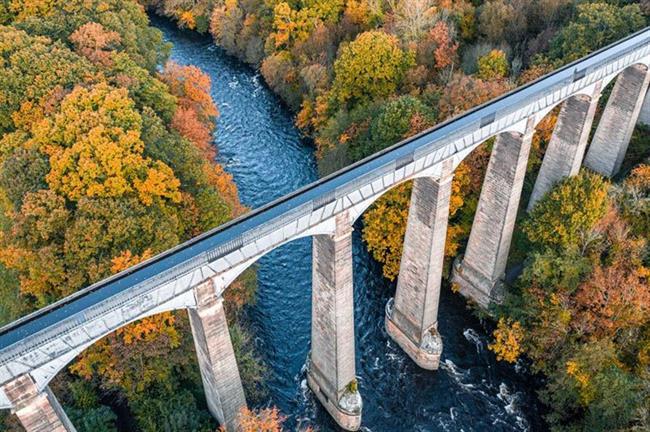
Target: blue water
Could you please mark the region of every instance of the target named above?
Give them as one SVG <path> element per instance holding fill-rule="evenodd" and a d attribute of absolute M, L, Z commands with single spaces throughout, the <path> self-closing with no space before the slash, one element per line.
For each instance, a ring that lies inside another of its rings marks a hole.
<path fill-rule="evenodd" d="M 410 431 L 524 431 L 543 430 L 533 381 L 523 365 L 510 366 L 497 362 L 487 348 L 488 332 L 481 323 L 470 314 L 461 298 L 444 288 L 441 298 L 439 328 L 444 344 L 441 368 L 435 372 L 421 370 L 388 338 L 383 327 L 384 307 L 387 300 L 394 295 L 395 286 L 382 278 L 380 266 L 365 252 L 357 226 L 354 237 L 354 271 L 357 371 L 364 404 L 362 430 L 379 432 Z M 170 22 L 156 18 L 152 21 L 174 45 L 170 58 L 181 64 L 194 64 L 209 74 L 212 80 L 212 95 L 220 111 L 215 138 L 219 150 L 217 159 L 235 179 L 242 203 L 254 209 L 317 179 L 317 170 L 313 150 L 294 127 L 291 114 L 264 84 L 258 72 L 230 57 L 214 45 L 209 37 L 178 30 Z M 288 417 L 286 424 L 288 431 L 303 425 L 313 425 L 321 431 L 339 430 L 306 387 L 304 366 L 310 343 L 311 297 L 311 239 L 301 239 L 281 247 L 260 259 L 258 271 L 258 300 L 250 312 L 255 342 L 268 371 L 269 400 L 263 403 L 275 405 Z"/>

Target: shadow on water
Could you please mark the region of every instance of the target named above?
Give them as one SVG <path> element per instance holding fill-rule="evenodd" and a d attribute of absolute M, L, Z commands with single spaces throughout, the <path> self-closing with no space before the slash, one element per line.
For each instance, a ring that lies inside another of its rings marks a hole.
<path fill-rule="evenodd" d="M 521 365 L 510 366 L 498 363 L 487 348 L 488 331 L 466 308 L 463 300 L 445 288 L 441 297 L 439 328 L 445 342 L 440 371 L 430 372 L 419 369 L 387 336 L 383 327 L 384 307 L 387 300 L 394 295 L 395 286 L 382 278 L 380 266 L 369 256 L 361 241 L 361 226 L 356 226 L 354 237 L 354 273 L 357 368 L 364 405 L 362 428 L 368 431 L 530 431 L 543 429 L 534 381 Z M 212 76 L 213 96 L 220 110 L 215 141 L 219 149 L 218 159 L 233 176 L 238 186 L 242 202 L 249 207 L 257 207 L 317 179 L 317 170 L 312 148 L 300 139 L 290 114 L 277 98 L 265 87 L 259 74 L 214 46 L 209 37 L 179 30 L 166 20 L 152 18 L 152 23 L 163 31 L 166 39 L 173 43 L 172 59 L 181 64 L 194 64 Z M 277 405 L 288 418 L 288 430 L 311 423 L 322 431 L 338 430 L 307 389 L 304 368 L 310 342 L 311 298 L 311 239 L 299 239 L 272 252 L 259 261 L 257 304 L 249 310 L 255 342 L 268 369 L 269 404 Z"/>

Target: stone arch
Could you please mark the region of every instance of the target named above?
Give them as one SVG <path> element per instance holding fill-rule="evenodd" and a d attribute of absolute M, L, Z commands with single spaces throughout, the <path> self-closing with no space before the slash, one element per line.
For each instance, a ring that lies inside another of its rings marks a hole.
<path fill-rule="evenodd" d="M 312 237 L 319 235 L 332 235 L 335 231 L 335 221 L 333 217 L 289 239 L 283 241 L 257 254 L 243 262 L 213 277 L 218 290 L 226 290 L 236 279 L 239 276 L 263 257 L 273 251 L 283 246 L 303 238 Z"/>
<path fill-rule="evenodd" d="M 26 372 L 33 378 L 39 391 L 44 391 L 48 384 L 56 375 L 73 361 L 77 356 L 97 342 L 118 329 L 126 326 L 136 321 L 170 311 L 185 309 L 192 306 L 188 298 L 179 298 L 172 301 L 156 307 L 121 323 L 118 328 L 109 329 L 92 339 L 58 356 L 51 361 Z M 2 389 L 0 389 L 0 409 L 12 408 L 12 404 L 10 403 Z M 187 293 L 193 297 L 192 290 Z"/>

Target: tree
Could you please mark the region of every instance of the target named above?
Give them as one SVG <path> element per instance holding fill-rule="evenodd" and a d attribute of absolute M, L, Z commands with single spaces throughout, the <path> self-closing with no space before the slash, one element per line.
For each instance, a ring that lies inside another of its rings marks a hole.
<path fill-rule="evenodd" d="M 398 186 L 388 192 L 383 196 L 367 210 L 363 217 L 364 222 L 363 237 L 374 259 L 383 264 L 382 268 L 384 277 L 392 281 L 398 276 L 408 214 L 412 183 L 407 184 Z"/>
<path fill-rule="evenodd" d="M 70 36 L 70 40 L 79 54 L 87 58 L 93 63 L 97 63 L 103 66 L 110 66 L 112 56 L 111 52 L 119 47 L 121 40 L 119 33 L 112 31 L 108 31 L 100 24 L 94 22 L 85 24 L 73 32 Z"/>
<path fill-rule="evenodd" d="M 285 419 L 279 412 L 277 408 L 273 407 L 274 408 L 268 408 L 257 411 L 252 411 L 247 408 L 243 408 L 239 416 L 239 425 L 237 429 L 238 432 L 283 432 L 282 424 Z"/>
<path fill-rule="evenodd" d="M 39 107 L 50 95 L 57 86 L 67 90 L 91 74 L 93 68 L 88 62 L 58 42 L 52 42 L 49 38 L 29 36 L 26 32 L 9 27 L 0 27 L 0 88 L 0 133 L 4 133 L 15 129 L 13 114 L 22 107 Z"/>
<path fill-rule="evenodd" d="M 577 17 L 559 32 L 557 36 L 551 41 L 550 57 L 555 60 L 560 60 L 565 63 L 578 59 L 598 49 L 616 41 L 635 31 L 644 27 L 646 21 L 640 10 L 639 5 L 635 4 L 620 6 L 603 2 L 590 2 L 577 5 Z"/>
<path fill-rule="evenodd" d="M 505 52 L 498 50 L 491 50 L 489 53 L 478 58 L 478 71 L 477 75 L 480 79 L 488 81 L 502 79 L 508 75 L 509 69 L 508 61 Z"/>
<path fill-rule="evenodd" d="M 601 176 L 583 171 L 576 176 L 565 179 L 538 202 L 530 213 L 522 228 L 530 241 L 541 246 L 567 248 L 571 246 L 579 248 L 585 246 L 589 239 L 589 235 L 597 222 L 603 218 L 609 205 L 608 192 L 608 184 Z"/>
<path fill-rule="evenodd" d="M 492 81 L 486 81 L 459 73 L 454 75 L 447 85 L 440 90 L 439 115 L 441 120 L 460 114 L 474 107 L 490 100 L 510 90 L 511 86 L 506 80 Z"/>
<path fill-rule="evenodd" d="M 161 76 L 162 80 L 169 86 L 171 93 L 179 97 L 179 105 L 186 109 L 191 108 L 195 110 L 200 120 L 207 124 L 212 122 L 219 114 L 211 96 L 211 86 L 210 77 L 195 66 L 182 66 L 172 62 L 167 62 Z"/>
<path fill-rule="evenodd" d="M 353 41 L 341 48 L 339 56 L 334 64 L 334 79 L 331 92 L 331 99 L 334 106 L 339 107 L 355 103 L 369 102 L 376 98 L 385 97 L 395 92 L 407 69 L 413 62 L 412 56 L 402 51 L 395 37 L 381 31 L 370 31 L 361 34 Z"/>
<path fill-rule="evenodd" d="M 116 0 L 54 0 L 48 1 L 12 0 L 12 11 L 15 15 L 15 21 L 23 29 L 32 34 L 48 36 L 54 40 L 68 40 L 71 34 L 84 25 L 93 22 L 101 25 L 109 32 L 117 32 L 120 36 L 121 41 L 120 48 L 126 53 L 140 66 L 151 72 L 155 71 L 158 64 L 163 63 L 168 54 L 169 46 L 163 42 L 161 31 L 148 26 L 148 18 L 143 7 L 134 1 Z M 65 10 L 65 19 L 61 19 L 61 12 Z"/>
<path fill-rule="evenodd" d="M 392 10 L 394 16 L 395 28 L 397 34 L 406 41 L 411 41 L 419 39 L 424 33 L 434 26 L 439 18 L 437 8 L 434 6 L 435 0 L 399 0 L 391 2 Z"/>
<path fill-rule="evenodd" d="M 493 333 L 495 340 L 493 343 L 488 345 L 488 348 L 496 354 L 498 360 L 506 361 L 512 363 L 516 362 L 522 352 L 523 331 L 519 322 L 517 321 L 513 322 L 500 317 L 497 328 Z"/>
<path fill-rule="evenodd" d="M 141 119 L 125 90 L 111 88 L 105 84 L 99 84 L 89 89 L 78 87 L 62 101 L 59 112 L 33 129 L 32 145 L 38 146 L 49 158 L 51 169 L 46 178 L 51 189 L 74 201 L 84 197 L 119 197 L 135 193 L 143 204 L 151 205 L 154 199 L 167 199 L 173 202 L 180 202 L 179 183 L 169 167 L 160 161 L 153 161 L 142 156 L 144 145 L 140 139 Z"/>
<path fill-rule="evenodd" d="M 435 121 L 435 115 L 432 110 L 416 98 L 409 96 L 403 96 L 386 103 L 376 114 L 371 117 L 367 137 L 360 136 L 350 140 L 349 152 L 353 160 L 359 160 L 374 153 L 397 143 L 402 140 L 418 133 L 434 125 Z"/>

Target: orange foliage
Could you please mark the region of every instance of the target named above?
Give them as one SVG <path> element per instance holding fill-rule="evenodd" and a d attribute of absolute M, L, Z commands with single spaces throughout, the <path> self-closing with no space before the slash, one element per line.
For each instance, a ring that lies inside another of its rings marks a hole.
<path fill-rule="evenodd" d="M 107 67 L 112 64 L 112 51 L 117 48 L 121 41 L 119 33 L 107 30 L 100 24 L 91 22 L 83 25 L 70 35 L 70 40 L 79 54 L 87 58 L 92 62 Z"/>
<path fill-rule="evenodd" d="M 111 263 L 111 270 L 113 273 L 117 273 L 135 265 L 152 257 L 152 252 L 150 249 L 146 249 L 140 256 L 132 254 L 130 250 L 126 250 L 116 257 L 112 258 Z"/>
<path fill-rule="evenodd" d="M 286 418 L 280 414 L 277 408 L 273 407 L 260 410 L 256 412 L 245 408 L 242 409 L 239 416 L 239 424 L 237 428 L 237 432 L 282 432 L 282 424 Z M 221 427 L 220 431 L 225 432 L 225 428 Z"/>
<path fill-rule="evenodd" d="M 181 28 L 187 28 L 191 30 L 195 29 L 196 27 L 196 19 L 192 11 L 187 10 L 189 11 L 183 11 L 180 15 L 178 19 L 179 24 Z"/>
<path fill-rule="evenodd" d="M 198 67 L 192 66 L 182 66 L 170 61 L 166 64 L 160 78 L 169 86 L 171 93 L 179 97 L 179 105 L 185 109 L 193 108 L 201 121 L 206 122 L 218 116 L 218 111 L 210 95 L 211 81 L 209 75 L 201 71 Z"/>
<path fill-rule="evenodd" d="M 647 240 L 630 238 L 627 225 L 619 216 L 613 207 L 595 229 L 604 233 L 607 242 L 610 246 L 608 252 L 611 262 L 603 264 L 597 263 L 589 278 L 578 289 L 575 296 L 577 314 L 575 326 L 582 332 L 600 338 L 615 335 L 620 329 L 639 326 L 650 319 L 650 269 L 643 265 L 643 257 Z"/>
<path fill-rule="evenodd" d="M 640 193 L 650 190 L 650 165 L 646 164 L 641 164 L 633 169 L 628 177 L 625 181 L 626 185 L 631 187 Z"/>
<path fill-rule="evenodd" d="M 176 109 L 170 125 L 183 136 L 193 142 L 200 151 L 204 154 L 207 159 L 212 160 L 216 155 L 216 147 L 213 145 L 211 132 L 209 127 L 199 119 L 198 115 L 194 108 L 186 108 L 181 106 Z"/>
<path fill-rule="evenodd" d="M 231 217 L 236 217 L 246 212 L 247 208 L 241 204 L 239 200 L 237 187 L 232 178 L 232 175 L 226 172 L 220 164 L 214 163 L 215 164 L 205 165 L 206 174 L 208 178 L 208 182 L 218 190 L 220 195 L 230 207 L 232 213 Z"/>
<path fill-rule="evenodd" d="M 474 77 L 461 74 L 456 74 L 449 83 L 442 91 L 440 102 L 440 115 L 442 120 L 462 113 L 474 107 L 490 100 L 506 92 L 511 89 L 512 85 L 505 80 L 491 81 L 484 81 Z"/>
<path fill-rule="evenodd" d="M 427 36 L 428 43 L 432 44 L 436 47 L 433 51 L 433 56 L 435 60 L 435 67 L 438 69 L 442 69 L 452 64 L 456 57 L 459 44 L 453 40 L 449 27 L 443 20 L 437 22 L 435 26 L 430 30 Z"/>
<path fill-rule="evenodd" d="M 136 192 L 144 205 L 150 205 L 156 197 L 178 202 L 180 198 L 179 188 L 180 184 L 170 167 L 159 161 L 155 161 L 143 156 L 144 146 L 140 136 L 142 121 L 126 89 L 115 89 L 102 82 L 89 89 L 78 86 L 64 98 L 56 115 L 33 126 L 32 130 L 33 138 L 29 144 L 36 146 L 49 157 L 51 169 L 46 178 L 51 189 L 73 201 L 86 197 L 120 197 Z"/>

